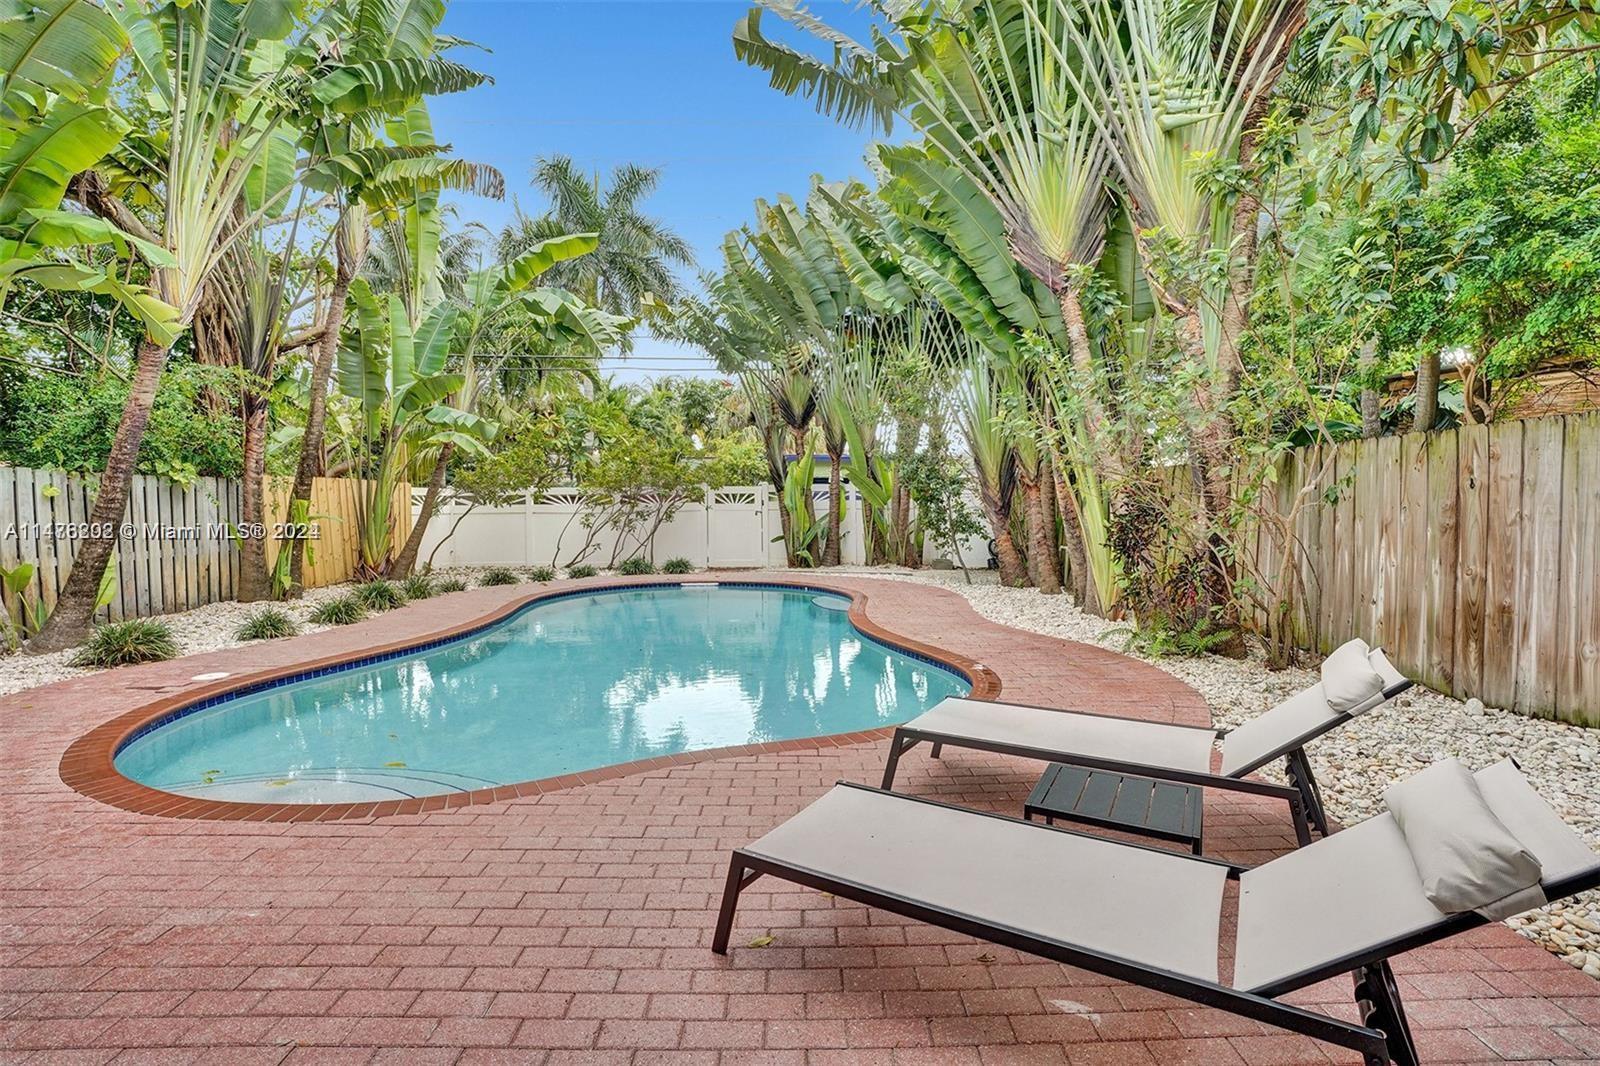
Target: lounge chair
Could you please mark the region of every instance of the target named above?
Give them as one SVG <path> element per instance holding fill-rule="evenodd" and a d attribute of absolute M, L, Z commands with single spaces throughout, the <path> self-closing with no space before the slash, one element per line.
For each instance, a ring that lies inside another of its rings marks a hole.
<path fill-rule="evenodd" d="M 1354 639 L 1332 652 L 1323 664 L 1321 681 L 1235 729 L 1223 730 L 1135 720 L 1114 716 L 951 697 L 894 730 L 881 788 L 892 789 L 900 757 L 920 742 L 930 742 L 935 759 L 946 745 L 1037 759 L 1050 763 L 1084 769 L 1071 783 L 1081 795 L 1072 809 L 1051 812 L 1066 819 L 1192 842 L 1198 854 L 1200 805 L 1195 789 L 1157 788 L 1156 781 L 1219 788 L 1285 799 L 1290 804 L 1299 843 L 1309 843 L 1311 827 L 1328 836 L 1327 816 L 1303 745 L 1411 688 L 1412 682 L 1397 671 L 1382 652 Z M 1285 757 L 1289 787 L 1245 779 L 1250 773 L 1280 757 Z M 1150 828 L 1161 804 L 1167 803 L 1173 834 Z M 1213 745 L 1221 738 L 1221 774 L 1211 773 Z M 1121 793 L 1137 794 L 1134 803 L 1120 800 Z M 1120 808 L 1133 808 L 1135 814 L 1118 813 Z"/>
<path fill-rule="evenodd" d="M 1508 760 L 1473 774 L 1455 764 L 1480 806 L 1533 864 L 1531 877 L 1504 889 L 1475 866 L 1497 851 L 1473 841 L 1428 842 L 1427 817 L 1404 820 L 1387 812 L 1252 869 L 842 782 L 802 812 L 732 855 L 711 950 L 726 953 L 740 891 L 765 874 L 1008 947 L 1233 1013 L 1358 1051 L 1370 1064 L 1417 1061 L 1388 959 L 1536 904 L 1600 885 L 1600 859 L 1537 795 L 1514 764 Z M 1281 1002 L 1279 996 L 1343 973 L 1353 973 L 1361 1025 Z M 1432 901 L 1460 870 L 1436 870 L 1464 856 L 1479 889 L 1489 885 L 1482 909 L 1447 912 Z M 1231 983 L 1218 975 L 1224 888 L 1230 878 L 1240 883 Z M 1468 805 L 1438 794 L 1420 800 L 1447 837 L 1475 823 L 1463 812 Z M 1403 785 L 1425 781 L 1433 767 Z"/>

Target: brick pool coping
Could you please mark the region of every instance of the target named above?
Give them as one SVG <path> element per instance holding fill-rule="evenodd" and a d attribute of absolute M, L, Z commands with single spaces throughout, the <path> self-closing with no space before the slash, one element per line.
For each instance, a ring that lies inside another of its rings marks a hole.
<path fill-rule="evenodd" d="M 122 775 L 114 766 L 115 755 L 136 736 L 209 705 L 281 683 L 286 684 L 324 671 L 347 669 L 469 638 L 546 601 L 633 588 L 708 584 L 750 588 L 783 587 L 846 596 L 851 600 L 848 616 L 855 628 L 870 639 L 959 674 L 971 684 L 970 698 L 995 699 L 1003 686 L 994 670 L 964 655 L 889 630 L 867 616 L 868 594 L 857 588 L 829 583 L 825 578 L 712 575 L 701 577 L 604 578 L 591 582 L 566 582 L 512 599 L 479 616 L 432 631 L 360 649 L 348 650 L 191 686 L 178 693 L 145 703 L 83 734 L 66 749 L 58 766 L 62 781 L 80 794 L 133 813 L 184 819 L 293 823 L 330 822 L 408 815 L 535 796 L 645 772 L 729 757 L 809 751 L 887 740 L 894 732 L 892 727 L 683 752 L 517 783 L 411 799 L 348 803 L 254 803 L 187 796 L 150 787 Z"/>

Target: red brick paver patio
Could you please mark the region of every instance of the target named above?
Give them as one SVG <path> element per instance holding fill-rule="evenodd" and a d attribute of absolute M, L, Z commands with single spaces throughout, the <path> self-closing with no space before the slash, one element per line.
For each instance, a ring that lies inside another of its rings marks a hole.
<path fill-rule="evenodd" d="M 763 832 L 841 779 L 875 781 L 885 756 L 882 742 L 702 761 L 495 803 L 363 821 L 305 824 L 181 820 L 135 814 L 80 796 L 61 782 L 56 765 L 73 739 L 136 705 L 169 697 L 209 670 L 248 671 L 439 631 L 495 609 L 528 590 L 496 588 L 428 601 L 347 629 L 88 677 L 0 699 L 0 909 L 0 1061 L 21 1062 L 281 1063 L 670 1062 L 820 1066 L 850 1063 L 1276 1063 L 1345 1061 L 1340 1049 L 780 883 L 763 881 L 746 891 L 728 960 L 707 950 L 728 849 Z M 1425 1062 L 1600 1060 L 1600 985 L 1496 924 L 1395 962 Z M 831 576 L 816 582 L 866 593 L 873 622 L 983 662 L 1002 678 L 1005 699 L 1204 723 L 1204 701 L 1165 673 L 1104 651 L 985 623 L 955 594 L 908 583 Z M 981 753 L 951 751 L 934 764 L 918 749 L 901 764 L 904 790 L 1015 813 L 1038 767 Z M 1207 816 L 1209 851 L 1237 861 L 1261 861 L 1292 845 L 1285 812 L 1241 797 L 1211 798 Z M 1353 1018 L 1345 980 L 1308 988 L 1294 999 Z"/>

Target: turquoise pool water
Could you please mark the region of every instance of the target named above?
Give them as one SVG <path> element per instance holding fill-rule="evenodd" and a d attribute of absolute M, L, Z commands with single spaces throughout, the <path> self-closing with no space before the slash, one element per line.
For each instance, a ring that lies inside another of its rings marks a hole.
<path fill-rule="evenodd" d="M 116 767 L 127 777 L 167 791 L 216 799 L 283 803 L 360 802 L 422 796 L 520 782 L 685 751 L 853 731 L 899 723 L 970 686 L 958 675 L 865 638 L 848 620 L 845 597 L 774 588 L 669 586 L 569 596 L 540 603 L 476 636 L 410 655 L 264 690 L 184 715 L 135 739 L 116 755 Z"/>

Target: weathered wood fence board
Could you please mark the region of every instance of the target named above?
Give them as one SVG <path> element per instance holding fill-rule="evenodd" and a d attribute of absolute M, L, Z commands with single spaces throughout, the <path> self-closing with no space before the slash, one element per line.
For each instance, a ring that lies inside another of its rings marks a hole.
<path fill-rule="evenodd" d="M 242 517 L 239 481 L 201 477 L 186 485 L 154 476 L 136 475 L 131 483 L 116 548 L 117 594 L 99 617 L 110 620 L 182 611 L 235 596 L 239 577 L 239 553 L 230 529 L 237 529 Z M 92 479 L 52 471 L 0 466 L 0 565 L 9 569 L 22 561 L 36 564 L 28 597 L 50 610 L 64 584 L 89 517 L 94 488 Z M 311 511 L 320 528 L 313 565 L 308 568 L 307 583 L 313 587 L 345 581 L 353 575 L 358 554 L 358 481 L 351 479 L 315 479 Z M 275 543 L 268 551 L 269 565 L 276 555 L 276 526 L 283 518 L 291 481 L 286 478 L 268 478 L 266 523 Z M 410 485 L 397 485 L 394 512 L 396 551 L 411 528 Z"/>
<path fill-rule="evenodd" d="M 1305 601 L 1297 631 L 1305 645 L 1326 651 L 1355 635 L 1384 647 L 1406 673 L 1439 690 L 1531 713 L 1600 725 L 1600 414 L 1592 413 L 1357 441 L 1300 451 L 1283 466 L 1275 496 L 1281 514 L 1308 488 L 1294 526 Z M 1258 554 L 1269 563 L 1279 550 L 1259 534 Z"/>
<path fill-rule="evenodd" d="M 302 579 L 306 587 L 320 587 L 349 580 L 356 570 L 360 555 L 361 480 L 345 478 L 335 479 L 319 478 L 313 481 L 309 513 L 318 534 L 312 545 Z M 396 486 L 391 510 L 393 550 L 397 553 L 412 528 L 411 485 L 402 481 Z M 265 494 L 267 513 L 279 521 L 286 512 L 293 481 L 287 477 L 268 477 Z M 273 540 L 267 551 L 269 567 L 274 562 L 283 542 L 276 534 L 282 530 L 270 530 Z"/>

